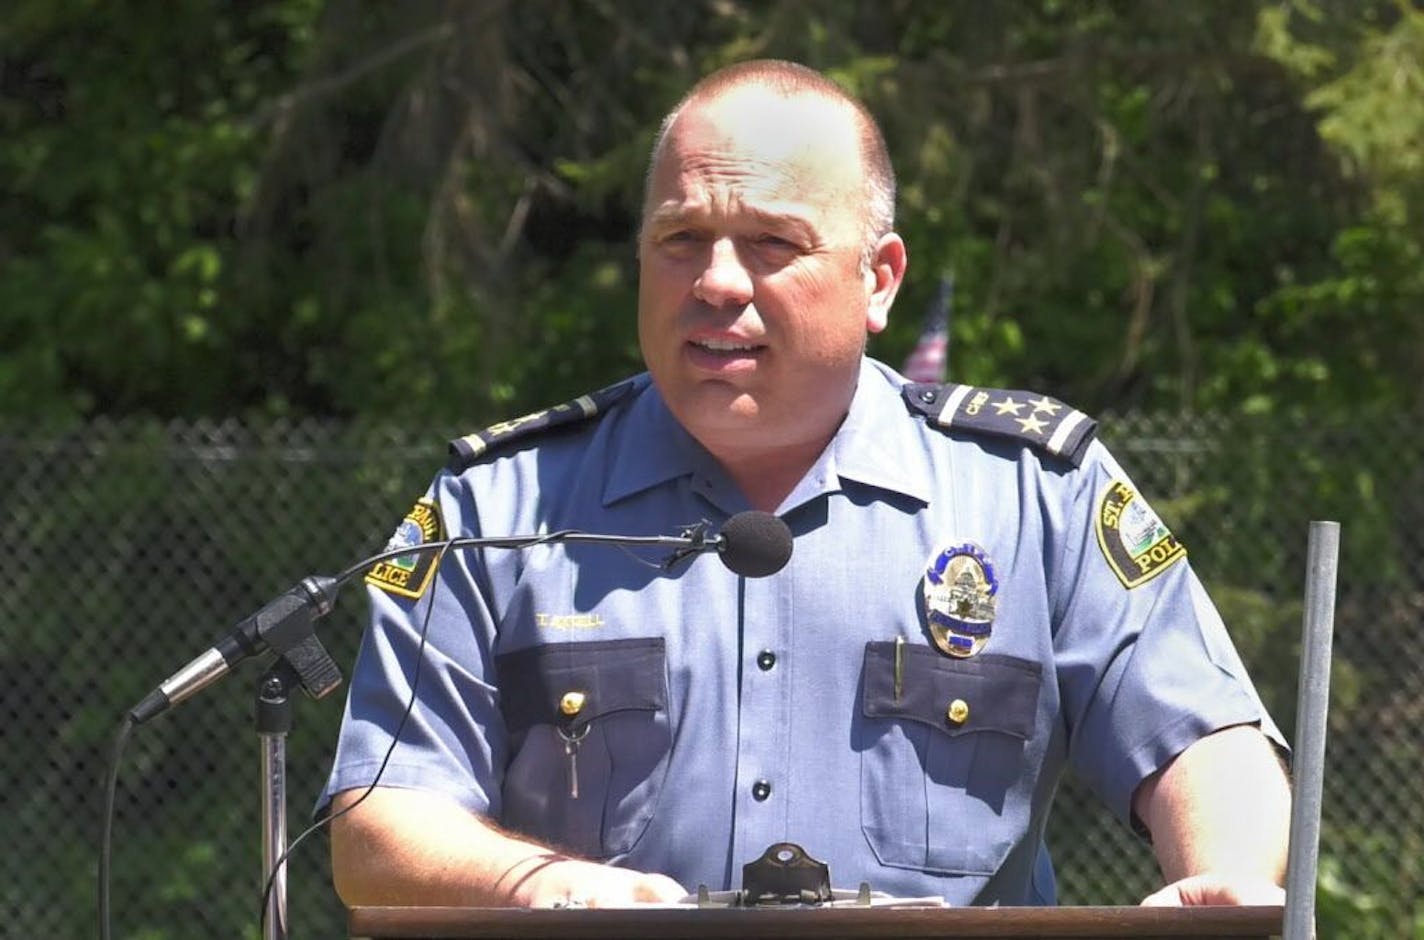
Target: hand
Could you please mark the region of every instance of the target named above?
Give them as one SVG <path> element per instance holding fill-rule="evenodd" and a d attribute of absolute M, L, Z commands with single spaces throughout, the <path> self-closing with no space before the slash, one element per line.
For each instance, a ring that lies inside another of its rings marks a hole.
<path fill-rule="evenodd" d="M 512 895 L 517 905 L 537 908 L 570 907 L 607 908 L 629 907 L 641 903 L 667 903 L 679 901 L 689 893 L 679 884 L 665 875 L 644 872 L 573 859 L 551 859 L 530 872 L 519 882 Z"/>
<path fill-rule="evenodd" d="M 1208 872 L 1187 877 L 1168 885 L 1141 901 L 1142 906 L 1263 905 L 1276 906 L 1285 904 L 1285 892 L 1279 885 L 1258 875 L 1245 875 Z"/>

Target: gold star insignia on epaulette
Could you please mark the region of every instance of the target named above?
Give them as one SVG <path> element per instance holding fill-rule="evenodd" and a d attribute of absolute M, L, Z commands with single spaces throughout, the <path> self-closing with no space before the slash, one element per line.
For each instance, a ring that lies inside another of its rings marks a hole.
<path fill-rule="evenodd" d="M 1047 422 L 1040 420 L 1035 413 L 1025 418 L 1015 419 L 1025 433 L 1032 433 L 1041 435 L 1047 426 Z"/>
<path fill-rule="evenodd" d="M 566 404 L 538 411 L 515 418 L 497 422 L 484 429 L 484 434 L 494 438 L 500 438 L 511 434 L 524 425 L 537 422 L 556 412 L 570 409 L 570 405 Z"/>
<path fill-rule="evenodd" d="M 602 414 L 621 399 L 647 384 L 646 373 L 592 393 L 580 396 L 575 400 L 516 418 L 498 422 L 485 429 L 451 441 L 449 447 L 450 459 L 447 465 L 453 472 L 461 473 L 493 448 L 506 446 L 515 441 L 560 427 L 567 427 Z"/>
<path fill-rule="evenodd" d="M 970 433 L 1017 441 L 1070 462 L 1075 466 L 1080 465 L 1096 431 L 1096 422 L 1079 411 L 1040 393 L 1019 390 L 985 389 L 967 385 L 930 385 L 910 383 L 903 388 L 904 398 L 911 410 L 923 414 L 934 425 L 953 434 Z"/>
<path fill-rule="evenodd" d="M 1045 396 L 1041 396 L 1038 400 L 1029 402 L 1033 407 L 1035 413 L 1042 411 L 1051 416 L 1056 415 L 1060 407 L 1062 407 L 1060 403 L 1053 401 Z"/>
<path fill-rule="evenodd" d="M 1004 400 L 992 404 L 997 410 L 998 415 L 1012 414 L 1017 416 L 1020 408 L 1024 407 L 1024 403 L 1017 402 L 1010 396 L 1006 396 Z"/>

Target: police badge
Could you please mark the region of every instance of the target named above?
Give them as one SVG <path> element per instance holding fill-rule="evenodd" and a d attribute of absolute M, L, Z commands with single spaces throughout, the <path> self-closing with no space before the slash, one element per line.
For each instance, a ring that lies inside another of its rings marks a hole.
<path fill-rule="evenodd" d="M 927 567 L 924 583 L 924 598 L 928 622 L 934 641 L 942 652 L 958 658 L 969 657 L 981 651 L 989 639 L 995 612 L 998 584 L 992 563 L 983 549 L 971 540 L 947 548 L 932 557 Z"/>

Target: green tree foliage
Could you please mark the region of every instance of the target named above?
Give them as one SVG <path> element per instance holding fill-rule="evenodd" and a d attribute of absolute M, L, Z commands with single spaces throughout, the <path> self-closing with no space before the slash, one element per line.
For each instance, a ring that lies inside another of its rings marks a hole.
<path fill-rule="evenodd" d="M 1349 405 L 1365 401 L 1384 403 L 1424 401 L 1424 387 L 1417 379 L 1424 367 L 1424 193 L 1424 10 L 1403 1 L 1358 9 L 1356 4 L 1301 4 L 1289 12 L 1274 9 L 1261 17 L 1262 45 L 1292 71 L 1321 133 L 1344 175 L 1362 195 L 1357 208 L 1331 232 L 1329 263 L 1312 278 L 1293 278 L 1259 305 L 1261 320 L 1270 323 L 1282 349 L 1299 349 L 1293 364 L 1275 355 L 1272 369 L 1291 369 Z"/>
<path fill-rule="evenodd" d="M 235 250 L 234 212 L 257 180 L 261 133 L 248 116 L 297 77 L 290 67 L 309 39 L 300 3 L 215 8 L 202 4 L 96 4 L 74 1 L 12 3 L 0 24 L 4 53 L 0 101 L 0 393 L 6 412 L 32 415 L 146 411 L 162 414 L 220 412 L 236 399 L 238 363 L 252 316 L 238 286 L 225 278 Z"/>
<path fill-rule="evenodd" d="M 249 413 L 418 416 L 465 425 L 582 392 L 636 368 L 634 239 L 645 156 L 658 117 L 698 74 L 749 55 L 792 57 L 827 70 L 865 97 L 883 119 L 902 180 L 901 226 L 911 242 L 912 272 L 895 321 L 873 350 L 894 363 L 910 347 L 940 271 L 954 270 L 959 284 L 951 361 L 957 378 L 1041 386 L 1090 408 L 1141 406 L 1203 409 L 1345 408 L 1417 398 L 1424 347 L 1420 230 L 1423 13 L 1401 2 L 1108 3 L 737 3 L 634 4 L 474 1 L 456 4 L 296 0 L 238 5 L 21 1 L 0 20 L 5 49 L 0 101 L 0 397 L 7 412 L 32 415 Z"/>

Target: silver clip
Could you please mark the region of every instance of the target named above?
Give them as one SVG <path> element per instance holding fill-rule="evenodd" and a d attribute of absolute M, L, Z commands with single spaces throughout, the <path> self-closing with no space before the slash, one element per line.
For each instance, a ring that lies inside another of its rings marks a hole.
<path fill-rule="evenodd" d="M 577 752 L 582 739 L 589 733 L 589 724 L 585 724 L 572 733 L 561 726 L 556 730 L 564 743 L 564 749 L 568 762 L 569 794 L 571 799 L 579 799 L 579 787 L 577 761 Z"/>

